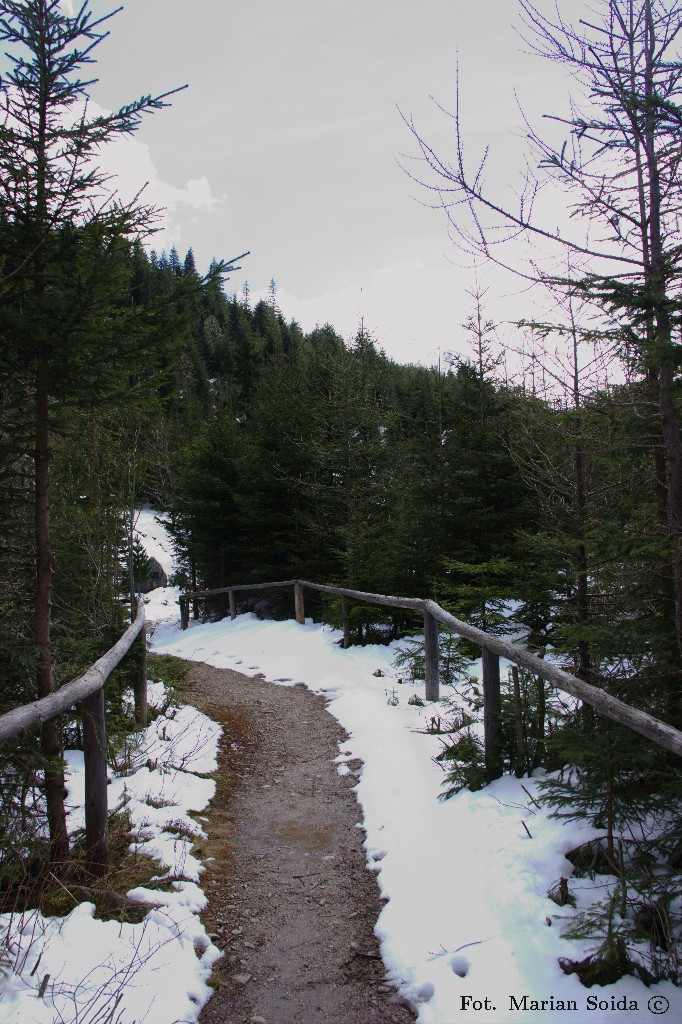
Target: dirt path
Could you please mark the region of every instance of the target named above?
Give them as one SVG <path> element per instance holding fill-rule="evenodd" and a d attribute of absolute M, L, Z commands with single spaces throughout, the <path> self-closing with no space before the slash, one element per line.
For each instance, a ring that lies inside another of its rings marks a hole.
<path fill-rule="evenodd" d="M 208 813 L 207 869 L 202 881 L 210 903 L 203 919 L 217 946 L 226 953 L 216 966 L 213 982 L 216 992 L 201 1014 L 201 1024 L 410 1024 L 416 1017 L 386 981 L 373 927 L 382 905 L 374 876 L 365 868 L 361 811 L 352 790 L 358 775 L 339 776 L 333 761 L 346 734 L 325 708 L 324 699 L 299 686 L 285 687 L 196 663 L 189 674 L 191 702 L 224 725 L 217 793 Z M 360 761 L 348 763 L 354 774 L 362 770 Z"/>

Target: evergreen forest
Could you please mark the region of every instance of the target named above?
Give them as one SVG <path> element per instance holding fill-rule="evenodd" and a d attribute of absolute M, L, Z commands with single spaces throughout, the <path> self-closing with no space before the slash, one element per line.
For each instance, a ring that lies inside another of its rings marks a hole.
<path fill-rule="evenodd" d="M 230 292 L 230 271 L 237 265 L 228 249 L 203 273 L 192 255 L 153 250 L 152 210 L 92 202 L 101 186 L 81 161 L 105 139 L 136 129 L 142 116 L 166 105 L 166 97 L 149 98 L 66 133 L 61 112 L 84 94 L 78 71 L 104 30 L 86 10 L 68 19 L 54 2 L 0 3 L 0 38 L 18 53 L 10 78 L 12 109 L 0 127 L 0 713 L 37 699 L 79 675 L 119 637 L 130 617 L 129 590 L 145 554 L 132 541 L 136 513 L 144 502 L 168 514 L 180 566 L 173 584 L 190 591 L 297 578 L 386 594 L 434 599 L 457 616 L 498 635 L 525 636 L 528 649 L 681 730 L 680 531 L 673 502 L 681 393 L 679 267 L 635 286 L 586 270 L 565 280 L 550 323 L 529 308 L 525 324 L 501 328 L 490 321 L 483 287 L 471 291 L 469 308 L 458 312 L 460 355 L 444 355 L 441 366 L 401 365 L 387 357 L 360 319 L 354 337 L 343 337 L 328 323 L 307 332 L 280 312 L 274 282 L 265 301 Z M 619 895 L 590 926 L 604 933 L 601 957 L 574 968 L 593 980 L 646 971 L 630 957 L 629 944 L 647 934 L 656 952 L 649 976 L 679 977 L 680 917 L 676 887 L 682 860 L 677 759 L 522 672 L 502 695 L 506 772 L 552 771 L 547 793 L 559 813 L 591 816 L 604 831 L 605 845 L 576 853 L 577 870 L 610 872 L 620 879 Z M 70 855 L 59 818 L 60 750 L 79 741 L 77 719 L 67 717 L 50 731 L 25 734 L 0 749 L 0 894 Z M 421 632 L 411 614 L 354 604 L 351 623 L 353 643 L 378 642 Z M 483 784 L 481 752 L 462 723 L 444 756 L 449 791 Z M 467 687 L 470 646 L 442 635 L 443 681 Z M 131 666 L 122 666 L 106 686 L 108 709 L 129 729 L 121 697 Z M 46 789 L 50 850 L 27 802 L 34 784 Z M 278 591 L 262 592 L 256 610 L 266 618 L 290 616 Z M 339 626 L 339 603 L 320 597 L 307 614 Z M 43 104 L 41 45 L 54 62 L 52 106 Z M 25 163 L 38 123 L 48 132 L 44 151 Z M 227 611 L 218 598 L 196 612 L 218 617 Z M 54 20 L 52 37 L 40 38 L 40 17 Z M 516 361 L 502 358 L 523 345 L 532 357 Z M 472 722 L 481 708 L 470 687 Z M 628 897 L 638 912 L 619 914 Z M 423 654 L 415 642 L 412 670 Z"/>

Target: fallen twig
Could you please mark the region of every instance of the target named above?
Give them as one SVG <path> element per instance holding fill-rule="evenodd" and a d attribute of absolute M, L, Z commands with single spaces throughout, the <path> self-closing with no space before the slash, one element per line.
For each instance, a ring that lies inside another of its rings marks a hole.
<path fill-rule="evenodd" d="M 534 805 L 540 809 L 541 809 L 541 805 L 532 795 L 522 783 L 521 789 L 522 788 L 529 798 Z"/>

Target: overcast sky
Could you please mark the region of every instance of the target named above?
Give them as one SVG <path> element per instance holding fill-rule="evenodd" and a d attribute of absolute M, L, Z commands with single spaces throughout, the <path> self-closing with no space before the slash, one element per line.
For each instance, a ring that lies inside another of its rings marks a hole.
<path fill-rule="evenodd" d="M 435 363 L 440 352 L 463 350 L 462 324 L 472 304 L 466 293 L 475 280 L 450 243 L 442 214 L 422 205 L 429 200 L 398 165 L 401 154 L 415 156 L 416 147 L 397 109 L 413 117 L 421 133 L 445 156 L 453 149 L 452 124 L 429 97 L 453 111 L 458 60 L 464 132 L 472 162 L 489 143 L 493 154 L 490 177 L 518 184 L 525 148 L 519 102 L 533 121 L 566 100 L 571 82 L 549 64 L 530 54 L 512 26 L 519 23 L 517 0 L 191 0 L 130 0 L 110 24 L 110 37 L 99 47 L 93 100 L 109 110 L 144 93 L 158 93 L 188 82 L 189 88 L 174 98 L 172 107 L 147 119 L 135 139 L 110 154 L 109 163 L 121 173 L 123 191 L 149 180 L 149 197 L 166 206 L 165 229 L 154 245 L 159 249 L 175 244 L 182 257 L 191 245 L 201 271 L 213 257 L 228 259 L 251 250 L 226 290 L 240 292 L 246 279 L 254 296 L 265 293 L 273 277 L 284 316 L 297 319 L 306 330 L 329 321 L 346 337 L 354 335 L 360 314 L 382 348 L 396 360 Z M 488 292 L 489 313 L 498 320 L 529 315 L 528 298 L 518 298 L 519 283 L 481 267 L 478 278 Z M 93 11 L 104 14 L 113 4 L 94 0 Z"/>

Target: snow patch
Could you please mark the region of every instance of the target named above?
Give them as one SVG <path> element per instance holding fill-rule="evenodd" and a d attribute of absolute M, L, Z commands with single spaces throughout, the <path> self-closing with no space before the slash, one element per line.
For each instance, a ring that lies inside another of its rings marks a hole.
<path fill-rule="evenodd" d="M 419 1024 L 447 1024 L 456 1020 L 495 1024 L 528 1024 L 539 1019 L 536 1011 L 515 1008 L 510 997 L 546 1001 L 541 1024 L 644 1024 L 651 1021 L 648 1004 L 653 995 L 669 1000 L 669 1020 L 682 1020 L 682 992 L 668 981 L 648 989 L 633 977 L 599 989 L 599 999 L 608 1001 L 609 1010 L 587 1008 L 590 991 L 560 969 L 558 958 L 582 959 L 590 952 L 588 944 L 562 938 L 566 918 L 575 912 L 569 907 L 558 908 L 546 895 L 549 888 L 573 870 L 564 853 L 597 834 L 589 824 L 549 818 L 549 809 L 532 801 L 540 799 L 539 780 L 504 777 L 477 793 L 464 790 L 446 802 L 439 801 L 443 772 L 434 758 L 441 750 L 440 738 L 425 731 L 430 718 L 444 708 L 408 704 L 411 694 L 425 698 L 423 681 L 401 683 L 393 664 L 402 644 L 342 649 L 340 632 L 317 623 L 267 622 L 249 614 L 213 623 L 194 623 L 183 633 L 176 622 L 161 624 L 153 637 L 153 650 L 222 667 L 238 668 L 245 676 L 261 673 L 280 686 L 296 679 L 327 698 L 329 710 L 349 734 L 335 760 L 340 773 L 357 757 L 364 765 L 355 789 L 363 811 L 364 845 L 368 867 L 375 872 L 384 905 L 375 927 L 388 977 L 417 1008 Z M 638 1009 L 610 1010 L 612 996 L 634 1002 Z M 593 891 L 591 879 L 576 879 L 571 889 Z"/>

